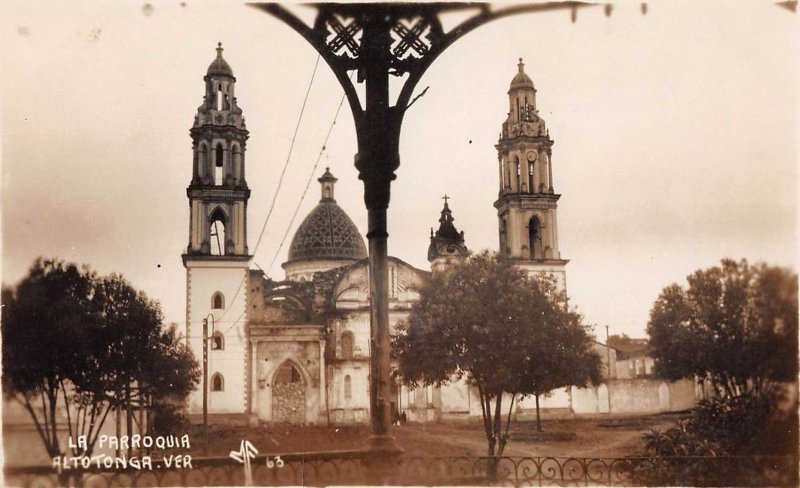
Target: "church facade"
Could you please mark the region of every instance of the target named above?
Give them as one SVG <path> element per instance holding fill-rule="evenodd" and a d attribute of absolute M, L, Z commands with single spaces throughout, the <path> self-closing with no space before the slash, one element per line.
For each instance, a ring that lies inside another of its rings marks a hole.
<path fill-rule="evenodd" d="M 369 347 L 370 331 L 368 257 L 365 241 L 351 219 L 335 200 L 336 179 L 327 168 L 320 178 L 320 201 L 299 226 L 291 242 L 282 281 L 266 276 L 263 271 L 251 269 L 246 239 L 246 211 L 250 190 L 245 178 L 245 152 L 248 132 L 234 93 L 236 79 L 219 46 L 205 77 L 205 95 L 191 130 L 194 157 L 191 182 L 187 190 L 190 206 L 189 243 L 183 257 L 187 275 L 186 339 L 199 361 L 203 356 L 203 322 L 208 326 L 208 411 L 212 418 L 235 417 L 253 422 L 344 423 L 369 422 Z M 556 206 L 559 196 L 554 193 L 551 163 L 553 142 L 536 108 L 536 91 L 521 62 L 509 88 L 509 113 L 498 142 L 499 196 L 494 205 L 498 210 L 500 248 L 531 273 L 550 272 L 565 286 L 565 261 L 558 251 Z M 432 271 L 419 269 L 396 257 L 389 257 L 389 315 L 392 328 L 406 318 L 428 276 L 468 256 L 464 233 L 455 228 L 453 215 L 446 198 L 436 230 L 431 229 L 428 256 Z M 392 411 L 414 422 L 480 416 L 480 401 L 463 380 L 440 388 L 427 387 L 411 390 L 396 384 L 392 392 Z M 188 414 L 201 414 L 203 394 L 201 389 L 189 395 Z"/>

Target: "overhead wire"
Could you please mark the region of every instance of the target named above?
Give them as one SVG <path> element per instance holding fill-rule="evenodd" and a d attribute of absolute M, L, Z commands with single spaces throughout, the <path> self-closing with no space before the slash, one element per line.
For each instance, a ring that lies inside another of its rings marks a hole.
<path fill-rule="evenodd" d="M 307 180 L 304 190 L 299 201 L 295 208 L 289 223 L 276 251 L 267 269 L 270 270 L 274 264 L 283 246 L 301 207 L 317 169 L 323 154 L 327 149 L 328 141 L 338 118 L 341 109 L 347 95 L 343 94 L 335 113 L 331 124 L 328 129 L 322 145 L 312 169 Z"/>

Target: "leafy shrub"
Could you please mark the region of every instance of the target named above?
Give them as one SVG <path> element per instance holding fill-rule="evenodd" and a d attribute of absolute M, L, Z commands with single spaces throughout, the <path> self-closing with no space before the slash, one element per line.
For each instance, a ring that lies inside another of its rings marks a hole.
<path fill-rule="evenodd" d="M 776 426 L 783 426 L 791 416 L 781 412 L 776 408 L 774 395 L 762 393 L 752 393 L 736 397 L 718 398 L 701 401 L 690 413 L 689 418 L 679 421 L 677 425 L 664 432 L 654 430 L 643 436 L 647 454 L 654 456 L 716 456 L 785 453 L 786 443 L 776 443 L 776 436 L 782 428 L 776 430 Z M 776 445 L 784 449 L 776 449 Z"/>
<path fill-rule="evenodd" d="M 795 480 L 796 474 L 788 464 L 783 468 L 773 465 L 774 461 L 760 456 L 776 454 L 797 454 L 796 412 L 786 413 L 777 408 L 775 394 L 751 393 L 737 397 L 719 398 L 701 401 L 690 413 L 689 417 L 680 421 L 674 426 L 665 431 L 654 429 L 643 435 L 646 456 L 651 459 L 632 464 L 629 472 L 634 479 L 645 484 L 662 484 L 711 485 L 736 483 L 749 484 L 761 484 L 769 473 L 777 473 L 778 479 Z M 731 456 L 753 456 L 746 459 Z"/>
<path fill-rule="evenodd" d="M 761 394 L 751 394 L 732 398 L 703 400 L 692 411 L 692 415 L 689 422 L 691 431 L 696 438 L 707 441 L 716 445 L 726 454 L 735 455 L 764 453 L 765 447 L 767 450 L 770 442 L 765 442 L 764 434 L 771 419 L 777 416 L 774 407 L 774 401 L 769 395 Z"/>

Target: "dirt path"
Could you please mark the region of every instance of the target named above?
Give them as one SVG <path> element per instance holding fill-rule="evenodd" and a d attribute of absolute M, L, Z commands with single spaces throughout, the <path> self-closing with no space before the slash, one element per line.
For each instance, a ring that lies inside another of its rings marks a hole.
<path fill-rule="evenodd" d="M 554 434 L 573 438 L 568 440 L 535 440 L 535 423 L 526 421 L 512 422 L 511 437 L 503 455 L 515 457 L 622 457 L 641 453 L 643 449 L 642 435 L 654 428 L 664 430 L 674 423 L 674 417 L 650 417 L 635 419 L 575 419 L 546 421 L 543 426 L 546 434 Z M 211 436 L 210 455 L 225 456 L 238 447 L 242 439 L 250 440 L 262 454 L 272 454 L 357 449 L 366 447 L 370 431 L 367 425 L 331 427 L 313 426 L 271 425 L 255 428 L 233 427 L 216 427 Z M 487 444 L 480 420 L 475 419 L 468 422 L 447 423 L 411 424 L 393 428 L 392 432 L 401 448 L 412 456 L 486 456 Z M 194 447 L 199 455 L 203 446 Z"/>
<path fill-rule="evenodd" d="M 504 455 L 512 456 L 591 457 L 621 457 L 638 454 L 643 450 L 642 435 L 653 428 L 666 429 L 673 423 L 673 419 L 652 419 L 631 425 L 609 426 L 601 421 L 593 420 L 581 420 L 563 421 L 544 425 L 545 432 L 575 434 L 574 440 L 527 440 L 513 439 L 507 444 Z M 467 424 L 434 424 L 422 425 L 418 424 L 400 427 L 393 430 L 398 442 L 409 454 L 443 456 L 457 455 L 486 456 L 487 446 L 484 433 L 478 426 Z M 530 433 L 536 427 L 530 423 L 521 423 L 512 427 L 512 434 Z"/>

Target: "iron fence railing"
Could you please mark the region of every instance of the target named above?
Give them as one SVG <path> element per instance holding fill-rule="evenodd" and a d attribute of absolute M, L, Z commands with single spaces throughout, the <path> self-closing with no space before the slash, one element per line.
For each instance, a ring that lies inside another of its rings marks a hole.
<path fill-rule="evenodd" d="M 797 460 L 791 456 L 730 457 L 683 457 L 663 458 L 641 457 L 613 458 L 517 457 L 417 457 L 410 455 L 391 457 L 367 451 L 338 451 L 325 453 L 304 453 L 284 455 L 279 459 L 273 456 L 257 456 L 251 460 L 252 484 L 258 486 L 315 486 L 343 484 L 354 485 L 386 484 L 393 485 L 506 486 L 669 486 L 797 486 Z M 77 486 L 99 488 L 122 486 L 244 486 L 246 481 L 243 465 L 228 457 L 192 458 L 191 468 L 167 468 L 155 460 L 152 469 L 133 469 L 111 470 L 94 468 L 65 470 L 60 475 L 51 467 L 5 468 L 6 486 L 34 487 Z"/>

